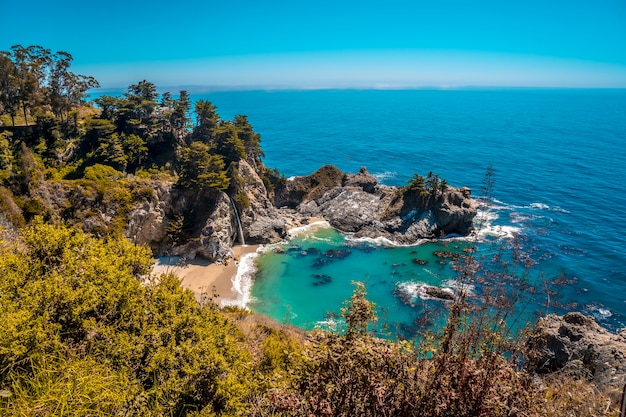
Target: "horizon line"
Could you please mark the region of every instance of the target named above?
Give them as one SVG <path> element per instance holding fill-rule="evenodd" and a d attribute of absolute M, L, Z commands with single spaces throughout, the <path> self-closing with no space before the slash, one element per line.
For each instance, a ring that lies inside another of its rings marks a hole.
<path fill-rule="evenodd" d="M 473 85 L 456 86 L 452 85 L 386 85 L 381 83 L 376 84 L 357 86 L 339 86 L 323 85 L 317 86 L 241 85 L 209 85 L 199 84 L 159 86 L 155 84 L 157 91 L 168 92 L 173 90 L 186 91 L 192 93 L 233 92 L 255 91 L 278 92 L 294 91 L 292 92 L 320 91 L 433 91 L 476 90 L 626 90 L 626 86 L 622 87 L 584 86 L 535 86 L 495 85 L 491 86 Z M 123 92 L 127 90 L 129 86 L 103 87 L 88 90 L 88 93 Z"/>

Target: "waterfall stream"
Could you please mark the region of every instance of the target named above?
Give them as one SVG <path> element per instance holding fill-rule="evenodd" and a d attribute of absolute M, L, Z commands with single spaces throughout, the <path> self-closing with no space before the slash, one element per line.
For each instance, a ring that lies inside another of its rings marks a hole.
<path fill-rule="evenodd" d="M 233 199 L 231 197 L 230 199 L 237 221 L 238 229 L 239 233 L 239 237 L 241 245 L 246 245 L 245 241 L 242 227 L 241 222 L 237 208 L 235 203 Z"/>

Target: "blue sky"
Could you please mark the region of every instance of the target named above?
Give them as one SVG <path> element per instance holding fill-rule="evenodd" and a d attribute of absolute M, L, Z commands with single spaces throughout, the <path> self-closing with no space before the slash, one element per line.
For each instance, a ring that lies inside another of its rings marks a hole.
<path fill-rule="evenodd" d="M 179 2 L 118 0 L 102 2 L 32 0 L 26 3 L 6 2 L 0 27 L 0 49 L 5 50 L 17 43 L 24 45 L 38 44 L 51 49 L 69 51 L 74 57 L 73 71 L 97 77 L 103 87 L 124 87 L 145 78 L 161 86 L 194 85 L 247 88 L 377 88 L 495 86 L 566 87 L 626 87 L 626 0 L 517 0 L 422 0 L 380 2 L 344 0 L 184 1 Z"/>

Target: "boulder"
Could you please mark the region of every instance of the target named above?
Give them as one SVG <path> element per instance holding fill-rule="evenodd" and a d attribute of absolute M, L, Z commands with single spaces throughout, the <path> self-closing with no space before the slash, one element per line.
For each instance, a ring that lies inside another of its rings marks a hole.
<path fill-rule="evenodd" d="M 594 319 L 577 312 L 572 312 L 561 316 L 551 314 L 539 320 L 535 328 L 529 337 L 527 343 L 531 353 L 531 359 L 528 365 L 529 369 L 540 374 L 556 372 L 565 372 L 574 377 L 583 378 L 593 381 L 602 389 L 618 390 L 626 384 L 626 329 L 617 334 L 609 332 L 597 324 Z"/>

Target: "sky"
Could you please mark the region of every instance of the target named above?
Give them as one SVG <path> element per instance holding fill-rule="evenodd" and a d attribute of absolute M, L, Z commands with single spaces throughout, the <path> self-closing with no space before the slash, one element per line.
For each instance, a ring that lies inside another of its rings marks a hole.
<path fill-rule="evenodd" d="M 592 88 L 626 88 L 626 0 L 391 0 L 374 2 L 367 0 L 224 0 L 182 0 L 178 1 L 110 0 L 104 2 L 29 0 L 25 3 L 3 0 L 2 15 L 0 29 L 0 50 L 7 50 L 14 44 L 43 46 L 52 50 L 69 52 L 75 58 L 71 69 L 76 73 L 95 76 L 103 88 L 122 88 L 145 79 L 159 86 L 208 86 L 222 89 L 269 88 L 288 89 L 345 88 L 557 87 Z"/>

